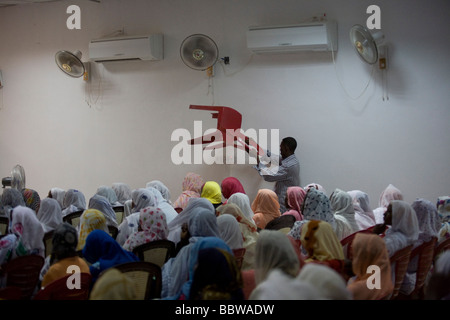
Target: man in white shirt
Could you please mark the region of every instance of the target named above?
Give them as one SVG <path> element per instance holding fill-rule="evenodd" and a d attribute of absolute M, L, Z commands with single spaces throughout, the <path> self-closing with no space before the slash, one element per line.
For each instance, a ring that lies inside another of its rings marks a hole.
<path fill-rule="evenodd" d="M 281 157 L 277 155 L 272 155 L 269 150 L 260 158 L 256 155 L 257 165 L 254 167 L 265 181 L 270 182 L 275 182 L 275 186 L 274 190 L 278 197 L 280 205 L 280 210 L 281 214 L 287 211 L 285 203 L 287 188 L 291 186 L 300 186 L 300 178 L 299 174 L 300 170 L 300 165 L 295 153 L 297 147 L 297 143 L 295 139 L 291 137 L 286 137 L 282 139 L 280 146 L 280 153 Z"/>

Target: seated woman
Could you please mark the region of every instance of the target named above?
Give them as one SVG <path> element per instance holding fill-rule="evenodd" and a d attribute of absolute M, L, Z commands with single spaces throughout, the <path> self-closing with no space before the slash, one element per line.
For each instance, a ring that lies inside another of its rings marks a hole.
<path fill-rule="evenodd" d="M 191 251 L 196 242 L 205 237 L 213 237 L 220 238 L 220 233 L 217 224 L 217 219 L 214 213 L 209 209 L 200 207 L 190 215 L 187 225 L 189 234 L 188 243 L 182 247 L 176 256 L 168 260 L 162 267 L 162 288 L 161 297 L 164 298 L 172 297 L 178 294 L 182 286 L 189 279 L 189 262 L 192 256 Z"/>
<path fill-rule="evenodd" d="M 252 210 L 254 213 L 253 219 L 256 225 L 260 229 L 264 229 L 269 221 L 273 220 L 281 215 L 280 210 L 280 205 L 278 201 L 278 197 L 274 191 L 269 189 L 259 189 L 255 198 L 251 206 Z"/>
<path fill-rule="evenodd" d="M 355 276 L 348 281 L 347 287 L 352 294 L 354 300 L 379 300 L 388 297 L 392 292 L 394 287 L 392 282 L 391 273 L 391 267 L 386 246 L 382 238 L 374 234 L 357 233 L 352 243 L 353 252 L 352 269 Z M 379 280 L 379 287 L 369 288 L 367 284 L 374 271 L 368 272 L 370 266 L 376 266 L 380 269 Z"/>
<path fill-rule="evenodd" d="M 160 208 L 152 207 L 147 207 L 140 210 L 140 217 L 139 224 L 140 230 L 130 235 L 123 246 L 124 249 L 132 252 L 134 248 L 138 246 L 152 241 L 159 240 L 167 239 L 168 229 L 165 215 Z"/>
<path fill-rule="evenodd" d="M 207 199 L 213 204 L 214 208 L 216 208 L 222 205 L 222 193 L 220 185 L 217 182 L 213 181 L 207 181 L 203 186 L 201 191 L 201 195 L 200 196 Z"/>
<path fill-rule="evenodd" d="M 198 252 L 198 258 L 194 270 L 189 295 L 189 300 L 244 300 L 242 288 L 243 284 L 240 270 L 237 266 L 236 261 L 232 253 L 223 249 L 217 248 L 216 246 L 202 249 Z"/>
<path fill-rule="evenodd" d="M 303 226 L 301 234 L 301 244 L 307 253 L 305 264 L 312 263 L 316 263 L 326 265 L 339 273 L 347 280 L 347 271 L 345 268 L 345 259 L 342 246 L 330 224 L 328 222 L 319 220 L 310 220 Z"/>
<path fill-rule="evenodd" d="M 191 198 L 199 198 L 201 191 L 204 182 L 200 175 L 190 172 L 186 174 L 186 175 L 182 183 L 182 193 L 178 197 L 173 204 L 173 206 L 178 213 L 180 213 L 186 207 L 188 203 Z"/>
<path fill-rule="evenodd" d="M 80 221 L 79 225 L 77 251 L 79 251 L 84 248 L 87 236 L 94 230 L 98 229 L 103 231 L 108 232 L 108 229 L 105 216 L 101 211 L 94 209 L 86 209 L 80 217 Z"/>
<path fill-rule="evenodd" d="M 81 191 L 74 189 L 68 189 L 65 194 L 63 202 L 63 206 L 62 210 L 63 217 L 73 212 L 84 210 L 86 209 L 86 200 L 84 195 Z"/>
<path fill-rule="evenodd" d="M 79 256 L 76 250 L 78 242 L 78 235 L 75 227 L 65 222 L 63 222 L 57 226 L 54 232 L 52 240 L 52 250 L 49 263 L 50 265 L 48 270 L 43 277 L 41 284 L 42 289 L 48 284 L 56 280 L 64 277 L 68 275 L 67 271 L 69 266 L 77 266 L 80 268 L 80 272 L 86 273 L 90 273 L 89 267 L 84 259 Z"/>
<path fill-rule="evenodd" d="M 92 283 L 95 283 L 99 275 L 105 270 L 120 264 L 129 262 L 140 261 L 137 256 L 121 247 L 106 231 L 96 229 L 91 232 L 86 239 L 86 243 L 82 251 L 83 257 L 91 264 L 89 268 L 92 276 Z"/>
<path fill-rule="evenodd" d="M 226 177 L 221 183 L 221 188 L 224 199 L 228 200 L 233 194 L 237 193 L 241 193 L 245 194 L 245 191 L 243 186 L 241 182 L 237 178 L 233 177 Z"/>
<path fill-rule="evenodd" d="M 35 254 L 39 255 L 45 258 L 45 249 L 43 240 L 44 234 L 44 228 L 36 216 L 36 213 L 31 208 L 24 206 L 16 206 L 10 213 L 10 233 L 1 238 L 0 245 L 0 265 L 20 256 Z"/>
<path fill-rule="evenodd" d="M 262 230 L 256 244 L 254 269 L 252 273 L 249 269 L 242 273 L 244 281 L 244 294 L 247 299 L 251 298 L 252 291 L 261 283 L 265 281 L 271 271 L 275 269 L 279 269 L 285 274 L 289 276 L 293 279 L 298 275 L 300 269 L 300 265 L 297 254 L 287 236 L 280 231 L 272 230 Z"/>
<path fill-rule="evenodd" d="M 288 210 L 281 215 L 292 215 L 294 216 L 296 221 L 298 221 L 303 220 L 303 216 L 301 212 L 301 209 L 306 196 L 306 192 L 303 188 L 295 186 L 292 186 L 287 188 L 286 198 L 285 201 L 285 205 Z"/>

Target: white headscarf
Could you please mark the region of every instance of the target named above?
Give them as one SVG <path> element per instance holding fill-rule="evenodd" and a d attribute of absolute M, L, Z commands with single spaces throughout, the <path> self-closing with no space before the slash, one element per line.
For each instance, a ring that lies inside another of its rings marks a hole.
<path fill-rule="evenodd" d="M 415 246 L 417 246 L 425 242 L 430 241 L 432 237 L 438 237 L 438 233 L 440 229 L 441 225 L 440 218 L 435 205 L 429 201 L 425 199 L 420 198 L 415 200 L 412 205 L 412 207 L 417 215 L 419 227 L 419 234 L 418 241 Z"/>
<path fill-rule="evenodd" d="M 373 211 L 376 221 L 377 224 L 383 223 L 384 219 L 383 215 L 391 201 L 396 200 L 403 200 L 403 195 L 401 191 L 397 188 L 391 184 L 389 184 L 384 191 L 380 194 L 379 204 L 378 208 L 374 209 Z"/>
<path fill-rule="evenodd" d="M 438 242 L 439 242 L 443 241 L 449 237 L 450 237 L 450 197 L 448 196 L 442 196 L 438 197 L 436 206 L 437 208 L 441 223 L 441 227 L 440 228 Z"/>
<path fill-rule="evenodd" d="M 112 187 L 106 186 L 101 186 L 97 188 L 96 194 L 105 197 L 113 207 L 121 204 L 118 202 L 118 198 L 115 191 L 114 191 Z"/>
<path fill-rule="evenodd" d="M 356 222 L 361 230 L 363 230 L 373 226 L 376 224 L 375 217 L 373 211 L 370 207 L 368 194 L 362 191 L 358 190 L 352 190 L 347 193 L 352 197 L 355 214 L 355 218 Z"/>
<path fill-rule="evenodd" d="M 352 300 L 352 296 L 350 292 L 347 288 L 346 283 L 341 275 L 331 268 L 327 266 L 312 262 L 304 265 L 300 271 L 297 280 L 308 283 L 315 287 L 322 299 L 331 300 Z"/>
<path fill-rule="evenodd" d="M 63 209 L 64 204 L 64 199 L 66 191 L 64 189 L 56 187 L 52 188 L 51 188 L 50 192 L 51 194 L 53 199 L 57 200 L 60 205 L 61 209 Z"/>
<path fill-rule="evenodd" d="M 321 296 L 314 286 L 307 282 L 298 280 L 298 278 L 293 279 L 291 276 L 287 275 L 279 269 L 273 269 L 265 280 L 255 287 L 255 288 L 250 295 L 249 300 L 318 300 L 323 298 Z"/>
<path fill-rule="evenodd" d="M 336 188 L 330 197 L 330 203 L 337 223 L 337 227 L 335 231 L 337 235 L 339 240 L 340 240 L 355 232 L 360 230 L 356 222 L 355 217 L 355 212 L 353 206 L 353 201 L 350 195 L 343 190 Z"/>
<path fill-rule="evenodd" d="M 217 222 L 221 238 L 226 242 L 230 249 L 238 249 L 243 248 L 243 238 L 241 230 L 238 222 L 235 217 L 229 214 L 224 214 L 217 217 Z"/>
<path fill-rule="evenodd" d="M 40 207 L 37 216 L 38 219 L 42 224 L 45 233 L 54 230 L 57 226 L 63 222 L 62 217 L 62 212 L 61 207 L 58 202 L 58 201 L 52 198 L 45 198 L 41 200 Z"/>
<path fill-rule="evenodd" d="M 111 226 L 118 227 L 118 225 L 114 209 L 112 207 L 108 199 L 98 194 L 97 194 L 90 198 L 89 203 L 89 209 L 96 209 L 102 212 L 105 216 L 107 223 L 108 226 Z"/>
<path fill-rule="evenodd" d="M 112 188 L 116 194 L 117 198 L 117 201 L 123 205 L 124 205 L 126 201 L 131 200 L 131 193 L 132 191 L 129 185 L 125 183 L 117 182 L 112 184 Z"/>
<path fill-rule="evenodd" d="M 418 240 L 419 234 L 419 226 L 417 216 L 412 207 L 407 202 L 400 200 L 394 200 L 391 202 L 392 206 L 392 225 L 386 232 L 384 238 L 389 255 L 392 256 L 397 251 L 409 245 L 414 244 Z"/>
<path fill-rule="evenodd" d="M 170 204 L 172 204 L 171 201 L 171 196 L 170 191 L 165 184 L 158 180 L 152 180 L 146 184 L 146 188 L 152 187 L 159 191 L 164 199 Z"/>
<path fill-rule="evenodd" d="M 214 207 L 210 201 L 204 198 L 191 198 L 188 203 L 184 210 L 178 214 L 179 215 L 168 224 L 169 232 L 168 239 L 172 241 L 176 244 L 180 241 L 181 230 L 181 226 L 185 223 L 187 223 L 191 215 L 195 212 L 201 208 L 208 210 L 211 214 L 215 216 L 215 211 Z"/>
<path fill-rule="evenodd" d="M 276 269 L 281 269 L 285 274 L 289 275 L 293 278 L 297 276 L 300 266 L 298 257 L 292 244 L 284 233 L 277 230 L 263 230 L 260 233 L 256 243 L 254 269 L 255 267 L 255 280 L 257 285 L 266 279 L 271 270 Z"/>
<path fill-rule="evenodd" d="M 63 216 L 70 214 L 69 213 L 81 210 L 85 210 L 86 208 L 86 200 L 84 195 L 81 191 L 74 189 L 68 189 L 65 194 L 63 204 L 63 212 L 62 210 Z"/>
<path fill-rule="evenodd" d="M 245 217 L 254 224 L 254 220 L 253 219 L 254 213 L 251 208 L 251 204 L 249 198 L 246 194 L 237 192 L 239 193 L 235 193 L 228 198 L 227 203 L 228 204 L 234 203 L 235 204 L 239 207 Z"/>

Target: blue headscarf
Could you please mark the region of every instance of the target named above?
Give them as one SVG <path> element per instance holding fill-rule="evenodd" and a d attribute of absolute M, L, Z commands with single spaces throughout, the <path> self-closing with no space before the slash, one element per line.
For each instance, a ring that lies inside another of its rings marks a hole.
<path fill-rule="evenodd" d="M 192 247 L 190 251 L 189 260 L 189 280 L 183 284 L 180 293 L 172 297 L 166 298 L 169 300 L 174 300 L 182 298 L 188 300 L 190 295 L 190 291 L 192 283 L 194 277 L 195 269 L 197 263 L 200 250 L 207 248 L 218 248 L 233 254 L 232 251 L 226 243 L 221 239 L 217 237 L 203 237 L 196 242 Z"/>
<path fill-rule="evenodd" d="M 136 255 L 123 249 L 116 240 L 111 237 L 108 233 L 102 230 L 96 229 L 89 233 L 88 237 L 86 239 L 86 243 L 82 251 L 83 256 L 87 261 L 91 263 L 90 270 L 91 275 L 94 282 L 102 271 L 120 264 L 129 262 L 140 261 Z"/>

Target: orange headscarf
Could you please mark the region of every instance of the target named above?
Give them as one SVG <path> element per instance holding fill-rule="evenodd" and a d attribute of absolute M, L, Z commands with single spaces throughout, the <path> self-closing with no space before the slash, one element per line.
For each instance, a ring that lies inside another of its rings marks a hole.
<path fill-rule="evenodd" d="M 257 194 L 251 206 L 251 208 L 254 213 L 253 219 L 255 223 L 260 229 L 264 229 L 268 222 L 280 216 L 280 205 L 278 201 L 278 197 L 275 192 L 269 189 L 260 189 Z"/>
<path fill-rule="evenodd" d="M 353 294 L 353 298 L 356 300 L 373 300 L 383 298 L 392 293 L 393 285 L 391 275 L 391 267 L 388 253 L 383 239 L 375 234 L 357 233 L 352 244 L 353 255 L 352 268 L 356 277 L 349 281 L 348 288 Z M 379 267 L 380 273 L 379 279 L 380 289 L 374 288 L 370 289 L 367 282 L 374 283 L 368 278 L 375 274 L 374 271 L 368 270 L 368 266 L 375 266 Z"/>

